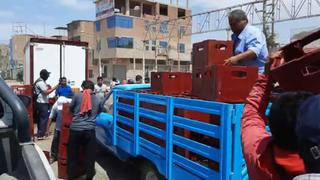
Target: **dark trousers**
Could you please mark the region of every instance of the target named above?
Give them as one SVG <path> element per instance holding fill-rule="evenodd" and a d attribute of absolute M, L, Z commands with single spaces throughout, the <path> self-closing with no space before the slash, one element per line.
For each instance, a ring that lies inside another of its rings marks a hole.
<path fill-rule="evenodd" d="M 58 150 L 59 144 L 60 132 L 59 130 L 55 130 L 51 146 L 51 156 L 54 160 L 58 160 Z"/>
<path fill-rule="evenodd" d="M 92 179 L 95 174 L 95 170 L 94 165 L 95 165 L 96 143 L 95 130 L 93 129 L 94 130 L 90 130 L 78 131 L 70 130 L 69 135 L 69 139 L 67 151 L 68 159 L 67 157 L 68 169 L 68 175 L 69 179 L 75 179 L 77 175 L 77 171 L 79 168 L 79 149 L 83 149 L 84 151 L 84 162 L 86 173 L 87 179 Z"/>
<path fill-rule="evenodd" d="M 49 114 L 48 112 L 49 108 L 49 104 L 47 103 L 36 103 L 37 113 L 38 121 L 37 126 L 38 130 L 37 135 L 38 137 L 42 137 L 46 135 L 45 134 L 47 129 L 48 118 Z"/>

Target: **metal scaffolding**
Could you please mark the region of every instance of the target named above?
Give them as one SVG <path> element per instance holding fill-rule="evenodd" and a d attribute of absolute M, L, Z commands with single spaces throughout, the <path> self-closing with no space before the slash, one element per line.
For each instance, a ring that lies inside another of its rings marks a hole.
<path fill-rule="evenodd" d="M 163 22 L 167 22 L 170 26 L 175 27 L 179 27 L 179 19 L 188 19 L 192 20 L 192 22 L 184 34 L 186 36 L 211 32 L 220 31 L 229 31 L 228 16 L 229 12 L 236 9 L 241 9 L 245 11 L 248 15 L 249 20 L 252 25 L 258 25 L 271 24 L 281 22 L 303 19 L 315 17 L 320 17 L 320 0 L 257 0 L 252 2 L 233 6 L 201 13 L 196 14 L 189 16 L 171 20 L 163 21 L 156 21 L 149 26 L 156 26 Z M 150 36 L 150 32 L 148 32 L 150 39 L 154 39 L 154 36 Z"/>

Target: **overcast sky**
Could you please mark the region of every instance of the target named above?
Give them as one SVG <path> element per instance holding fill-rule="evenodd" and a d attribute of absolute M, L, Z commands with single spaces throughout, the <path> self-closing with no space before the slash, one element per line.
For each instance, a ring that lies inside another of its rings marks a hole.
<path fill-rule="evenodd" d="M 93 4 L 93 0 L 0 0 L 0 43 L 8 43 L 13 31 L 12 26 L 14 22 L 22 22 L 27 24 L 29 33 L 33 33 L 41 35 L 56 35 L 60 33 L 52 29 L 55 27 L 60 26 L 64 26 L 73 20 L 83 19 L 88 20 L 95 20 L 95 5 Z M 286 43 L 289 39 L 292 31 L 303 28 L 306 29 L 311 29 L 320 26 L 320 18 L 314 18 L 308 20 L 291 22 L 278 24 L 276 26 L 276 30 L 278 34 L 279 41 Z M 243 3 L 252 1 L 254 0 L 190 0 L 190 6 L 194 13 L 201 12 Z M 192 37 L 194 42 L 209 38 L 225 39 L 228 36 L 223 32 L 216 33 L 211 33 L 204 35 L 200 35 Z M 170 0 L 159 0 L 167 3 Z M 184 0 L 179 0 L 182 4 Z M 172 1 L 176 3 L 176 0 Z"/>

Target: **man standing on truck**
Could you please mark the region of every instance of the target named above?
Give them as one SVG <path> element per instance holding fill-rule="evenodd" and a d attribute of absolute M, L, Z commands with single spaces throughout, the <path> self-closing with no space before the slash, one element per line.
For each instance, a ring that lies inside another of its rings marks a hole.
<path fill-rule="evenodd" d="M 37 135 L 37 139 L 40 140 L 44 139 L 47 128 L 48 118 L 48 113 L 49 109 L 48 98 L 47 96 L 53 92 L 58 86 L 59 85 L 54 86 L 52 89 L 48 89 L 48 85 L 46 84 L 46 80 L 49 78 L 50 74 L 46 69 L 42 69 L 40 72 L 40 78 L 37 79 L 33 85 L 33 91 L 36 101 L 36 106 L 38 121 L 37 127 L 38 129 Z"/>
<path fill-rule="evenodd" d="M 252 26 L 248 24 L 248 19 L 246 13 L 242 10 L 235 10 L 229 13 L 229 21 L 230 27 L 233 33 L 232 35 L 232 39 L 234 43 L 234 56 L 230 57 L 229 59 L 225 60 L 225 65 L 236 66 L 255 66 L 259 68 L 259 73 L 263 73 L 264 69 L 264 66 L 268 56 L 268 52 L 265 35 L 257 28 Z"/>
<path fill-rule="evenodd" d="M 68 175 L 69 179 L 75 179 L 77 174 L 79 155 L 79 149 L 83 147 L 85 157 L 86 173 L 87 179 L 91 179 L 94 177 L 95 173 L 94 165 L 95 163 L 96 140 L 95 131 L 96 117 L 100 110 L 99 107 L 99 102 L 98 98 L 94 94 L 94 82 L 87 80 L 82 83 L 83 92 L 75 94 L 70 105 L 70 110 L 73 114 L 73 118 L 72 122 L 70 126 L 68 147 L 67 150 Z"/>

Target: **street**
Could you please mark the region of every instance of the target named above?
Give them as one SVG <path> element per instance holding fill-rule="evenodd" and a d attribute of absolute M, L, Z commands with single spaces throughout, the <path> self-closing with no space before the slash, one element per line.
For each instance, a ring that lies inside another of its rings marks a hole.
<path fill-rule="evenodd" d="M 95 165 L 96 173 L 94 180 L 134 180 L 138 179 L 138 173 L 134 166 L 131 164 L 126 163 L 119 160 L 115 157 L 113 155 L 109 154 L 102 149 L 98 146 L 97 150 L 96 163 Z M 48 139 L 39 141 L 36 141 L 36 144 L 40 146 L 40 148 L 44 151 L 50 151 L 51 144 L 53 135 L 50 135 Z M 51 166 L 57 178 L 58 178 L 58 163 L 54 162 Z M 51 127 L 55 126 L 53 123 Z M 36 125 L 35 127 L 35 133 L 36 131 Z M 80 180 L 84 178 L 79 178 L 79 180 Z M 53 128 L 50 129 L 53 131 Z"/>

